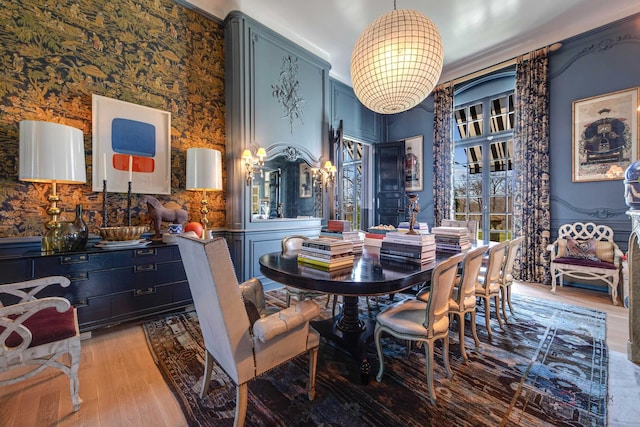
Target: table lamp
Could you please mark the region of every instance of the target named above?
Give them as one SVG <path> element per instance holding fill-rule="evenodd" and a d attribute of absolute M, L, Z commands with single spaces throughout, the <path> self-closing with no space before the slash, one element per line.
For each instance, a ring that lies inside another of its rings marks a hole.
<path fill-rule="evenodd" d="M 209 191 L 222 190 L 222 175 L 221 152 L 217 150 L 206 148 L 188 148 L 187 153 L 186 176 L 186 190 L 193 191 L 202 191 L 201 222 L 203 226 L 202 238 L 205 238 L 208 224 L 207 213 L 208 215 L 206 192 Z"/>
<path fill-rule="evenodd" d="M 85 159 L 83 132 L 79 129 L 57 123 L 29 120 L 19 122 L 19 177 L 20 181 L 51 183 L 53 188 L 48 198 L 50 205 L 46 212 L 52 217 L 45 225 L 48 231 L 45 235 L 55 240 L 55 230 L 59 230 L 60 226 L 58 219 L 61 211 L 57 204 L 60 200 L 57 194 L 57 184 L 80 184 L 86 182 Z M 43 251 L 48 252 L 58 250 L 56 242 L 43 238 Z"/>

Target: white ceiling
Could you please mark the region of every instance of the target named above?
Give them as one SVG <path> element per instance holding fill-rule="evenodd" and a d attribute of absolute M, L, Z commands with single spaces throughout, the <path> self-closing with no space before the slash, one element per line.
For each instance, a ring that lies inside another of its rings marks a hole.
<path fill-rule="evenodd" d="M 617 20 L 640 12 L 640 0 L 397 0 L 397 9 L 418 9 L 436 24 L 442 36 L 445 55 L 443 72 L 440 81 L 445 82 L 471 73 Z M 371 21 L 394 8 L 393 0 L 177 0 L 191 5 L 223 20 L 230 11 L 239 10 L 331 63 L 331 76 L 351 86 L 350 59 L 353 47 L 360 34 Z"/>

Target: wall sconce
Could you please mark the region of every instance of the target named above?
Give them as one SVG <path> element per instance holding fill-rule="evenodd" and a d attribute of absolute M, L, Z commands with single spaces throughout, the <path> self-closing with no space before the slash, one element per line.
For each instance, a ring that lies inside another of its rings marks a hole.
<path fill-rule="evenodd" d="M 221 152 L 217 150 L 206 148 L 189 148 L 187 151 L 186 176 L 186 190 L 193 191 L 202 191 L 201 211 L 201 223 L 203 227 L 202 239 L 206 238 L 208 223 L 208 213 L 206 191 L 219 191 L 223 189 L 222 182 L 222 175 Z"/>
<path fill-rule="evenodd" d="M 331 186 L 335 183 L 335 178 L 337 171 L 336 166 L 331 163 L 328 159 L 324 164 L 322 168 L 312 168 L 313 177 L 315 182 L 324 183 L 326 189 Z"/>
<path fill-rule="evenodd" d="M 255 154 L 255 158 L 250 149 L 245 149 L 242 154 L 242 158 L 245 162 L 245 173 L 246 185 L 249 186 L 250 185 L 255 173 L 259 172 L 262 177 L 263 175 L 263 171 L 264 159 L 266 156 L 266 150 L 260 146 Z"/>
<path fill-rule="evenodd" d="M 84 139 L 82 130 L 61 124 L 39 121 L 26 120 L 19 123 L 19 177 L 20 181 L 51 183 L 53 188 L 48 198 L 50 205 L 46 212 L 52 217 L 45 225 L 47 231 L 43 237 L 42 246 L 42 252 L 49 253 L 63 251 L 61 231 L 62 223 L 58 221 L 61 211 L 57 204 L 60 200 L 57 194 L 57 183 L 70 184 L 81 184 L 86 182 Z"/>

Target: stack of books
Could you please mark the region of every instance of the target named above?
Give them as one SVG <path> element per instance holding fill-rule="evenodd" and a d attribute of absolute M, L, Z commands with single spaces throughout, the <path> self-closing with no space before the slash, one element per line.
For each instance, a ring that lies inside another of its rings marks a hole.
<path fill-rule="evenodd" d="M 349 221 L 343 220 L 328 220 L 327 229 L 330 231 L 337 231 L 342 232 L 347 231 L 351 231 L 351 224 Z"/>
<path fill-rule="evenodd" d="M 441 252 L 460 252 L 469 250 L 472 246 L 469 237 L 469 230 L 465 227 L 449 227 L 441 226 L 439 227 L 435 227 L 431 230 L 435 236 L 437 250 Z"/>
<path fill-rule="evenodd" d="M 382 243 L 382 239 L 385 237 L 388 232 L 392 231 L 396 231 L 395 227 L 391 225 L 378 225 L 369 228 L 367 232 L 364 235 L 364 246 L 380 248 Z"/>
<path fill-rule="evenodd" d="M 434 235 L 425 233 L 411 234 L 404 232 L 388 232 L 382 241 L 380 252 L 380 259 L 383 260 L 407 262 L 424 265 L 435 261 L 436 255 L 436 245 Z"/>
<path fill-rule="evenodd" d="M 424 234 L 428 234 L 429 232 L 429 228 L 427 223 L 425 222 L 416 222 L 413 227 L 415 231 Z M 398 230 L 401 231 L 409 231 L 410 225 L 409 227 L 409 222 L 400 222 L 398 226 Z"/>
<path fill-rule="evenodd" d="M 353 249 L 354 254 L 361 254 L 363 250 L 364 240 L 364 233 L 356 230 L 352 231 L 332 231 L 328 229 L 322 229 L 320 233 L 320 237 L 322 238 L 347 241 L 352 243 Z"/>
<path fill-rule="evenodd" d="M 340 269 L 351 268 L 354 262 L 353 243 L 343 240 L 318 238 L 306 240 L 302 243 L 302 248 L 298 254 L 297 261 L 301 264 L 328 271 Z"/>

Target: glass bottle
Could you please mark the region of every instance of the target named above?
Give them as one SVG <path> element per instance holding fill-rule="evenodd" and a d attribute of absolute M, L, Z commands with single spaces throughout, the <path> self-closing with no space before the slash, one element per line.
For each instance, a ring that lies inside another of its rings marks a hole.
<path fill-rule="evenodd" d="M 83 214 L 82 204 L 76 204 L 76 216 L 73 225 L 75 226 L 77 234 L 77 238 L 73 246 L 72 250 L 77 251 L 84 250 L 88 239 L 88 227 L 86 223 L 82 218 Z"/>

